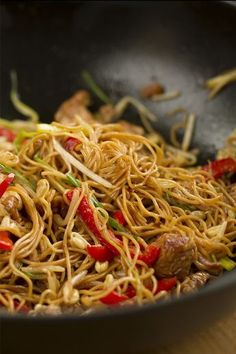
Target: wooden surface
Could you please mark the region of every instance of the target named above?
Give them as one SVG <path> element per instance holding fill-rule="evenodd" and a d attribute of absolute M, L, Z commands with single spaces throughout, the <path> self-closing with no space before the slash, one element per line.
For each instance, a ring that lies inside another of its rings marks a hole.
<path fill-rule="evenodd" d="M 182 342 L 169 347 L 163 348 L 162 350 L 158 350 L 154 352 L 144 353 L 147 354 L 236 354 L 236 311 L 234 314 L 224 320 L 217 323 L 203 333 L 196 333 Z"/>

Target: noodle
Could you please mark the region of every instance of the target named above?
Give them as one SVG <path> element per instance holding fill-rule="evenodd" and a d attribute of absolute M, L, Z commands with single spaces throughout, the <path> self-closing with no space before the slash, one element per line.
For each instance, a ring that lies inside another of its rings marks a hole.
<path fill-rule="evenodd" d="M 189 115 L 185 122 L 174 126 L 172 130 L 172 141 L 175 147 L 167 145 L 164 139 L 147 122 L 146 127 L 152 135 L 143 136 L 135 134 L 119 122 L 105 125 L 95 121 L 88 124 L 84 118 L 77 115 L 75 123 L 70 125 L 59 122 L 50 124 L 39 124 L 18 141 L 17 149 L 14 143 L 10 141 L 11 151 L 1 148 L 0 165 L 2 182 L 10 170 L 16 177 L 0 199 L 0 305 L 10 312 L 25 311 L 33 314 L 44 313 L 57 314 L 66 311 L 84 313 L 116 304 L 142 304 L 159 301 L 174 295 L 178 296 L 193 285 L 195 276 L 199 277 L 204 273 L 204 279 L 208 280 L 222 272 L 221 258 L 235 257 L 236 234 L 236 197 L 233 184 L 226 178 L 214 178 L 209 170 L 198 167 L 186 168 L 196 164 L 196 153 L 189 150 L 194 126 L 194 115 Z M 120 117 L 127 105 L 132 103 L 144 117 L 143 122 L 156 120 L 155 116 L 140 103 L 131 97 L 126 97 L 116 105 L 116 118 Z M 181 144 L 176 137 L 178 127 L 186 128 Z M 7 249 L 1 248 L 1 237 L 9 236 Z M 231 136 L 227 143 L 231 148 L 235 147 L 235 136 Z M 18 126 L 13 124 L 10 128 L 17 132 Z"/>

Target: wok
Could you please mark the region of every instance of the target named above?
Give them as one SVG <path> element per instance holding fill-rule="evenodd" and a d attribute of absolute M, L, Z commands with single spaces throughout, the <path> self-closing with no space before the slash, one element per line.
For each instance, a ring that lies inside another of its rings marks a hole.
<path fill-rule="evenodd" d="M 18 116 L 9 103 L 9 71 L 14 68 L 18 74 L 20 94 L 23 99 L 38 110 L 43 121 L 50 121 L 57 105 L 79 88 L 86 87 L 80 76 L 81 70 L 86 69 L 92 73 L 96 81 L 115 99 L 127 94 L 136 96 L 139 89 L 145 84 L 155 80 L 165 85 L 170 90 L 179 89 L 184 93 L 177 101 L 147 104 L 158 116 L 157 128 L 166 138 L 173 120 L 165 118 L 164 113 L 178 106 L 182 106 L 197 114 L 197 127 L 193 142 L 194 146 L 201 148 L 200 162 L 212 157 L 235 126 L 236 98 L 236 86 L 227 87 L 218 97 L 211 101 L 207 101 L 207 94 L 203 87 L 204 80 L 226 70 L 234 67 L 236 62 L 236 8 L 225 3 L 196 1 L 190 2 L 175 1 L 157 2 L 50 2 L 13 2 L 1 1 L 1 115 L 8 118 Z M 79 317 L 64 315 L 60 317 L 28 318 L 22 315 L 1 315 L 1 353 L 45 352 L 58 353 L 131 353 L 156 348 L 204 328 L 232 311 L 235 307 L 236 285 L 235 271 L 224 275 L 197 293 L 168 301 L 148 305 L 141 308 L 136 306 Z M 135 120 L 135 113 L 131 111 L 129 116 Z"/>

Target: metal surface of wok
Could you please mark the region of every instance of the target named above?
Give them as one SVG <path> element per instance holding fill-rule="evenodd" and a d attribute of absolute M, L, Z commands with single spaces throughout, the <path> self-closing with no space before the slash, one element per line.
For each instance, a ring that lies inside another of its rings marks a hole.
<path fill-rule="evenodd" d="M 57 106 L 79 88 L 86 86 L 81 77 L 81 71 L 87 69 L 103 89 L 115 100 L 127 95 L 138 97 L 138 91 L 143 85 L 153 81 L 161 82 L 169 91 L 178 89 L 182 91 L 182 97 L 172 101 L 159 103 L 147 103 L 148 107 L 159 117 L 155 127 L 168 138 L 170 125 L 175 121 L 171 118 L 166 118 L 165 113 L 177 107 L 184 107 L 197 115 L 197 125 L 192 145 L 201 149 L 200 162 L 213 157 L 217 148 L 221 146 L 227 136 L 236 125 L 236 85 L 231 85 L 222 91 L 215 99 L 208 101 L 206 91 L 203 86 L 204 80 L 236 66 L 236 8 L 222 2 L 183 2 L 179 1 L 153 2 L 57 2 L 15 2 L 1 1 L 1 39 L 0 82 L 1 116 L 9 118 L 19 117 L 10 104 L 9 95 L 10 86 L 9 73 L 12 68 L 18 72 L 19 90 L 22 98 L 39 112 L 42 121 L 50 121 Z M 203 328 L 232 311 L 235 306 L 236 282 L 235 271 L 224 275 L 199 292 L 173 300 L 145 306 L 141 308 L 136 306 L 79 317 L 68 315 L 58 317 L 28 318 L 22 315 L 0 315 L 1 353 L 28 353 L 97 353 L 130 353 L 157 347 L 188 335 Z M 128 115 L 133 121 L 137 115 L 132 109 Z"/>

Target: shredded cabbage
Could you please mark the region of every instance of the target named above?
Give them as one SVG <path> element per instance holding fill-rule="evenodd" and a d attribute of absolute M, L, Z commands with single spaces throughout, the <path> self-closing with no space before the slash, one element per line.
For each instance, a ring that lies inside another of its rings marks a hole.
<path fill-rule="evenodd" d="M 53 144 L 55 149 L 62 157 L 66 162 L 68 162 L 78 169 L 78 170 L 91 179 L 107 188 L 113 188 L 113 185 L 109 182 L 92 171 L 85 166 L 73 156 L 69 153 L 54 139 L 53 140 Z"/>
<path fill-rule="evenodd" d="M 18 92 L 18 88 L 17 75 L 15 71 L 11 71 L 11 85 L 12 85 L 10 94 L 10 98 L 12 103 L 17 111 L 23 115 L 29 117 L 32 122 L 37 123 L 39 120 L 39 116 L 37 112 L 32 108 L 21 101 Z"/>

